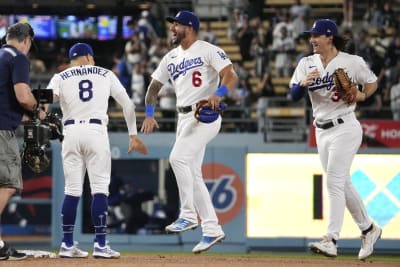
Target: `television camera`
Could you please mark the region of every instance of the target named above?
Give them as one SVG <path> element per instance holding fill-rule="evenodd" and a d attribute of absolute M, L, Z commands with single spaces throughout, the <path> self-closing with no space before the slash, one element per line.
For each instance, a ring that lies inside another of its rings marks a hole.
<path fill-rule="evenodd" d="M 53 102 L 53 94 L 52 90 L 39 88 L 32 91 L 32 92 L 38 103 L 38 106 L 36 110 L 29 115 L 30 119 L 24 123 L 24 138 L 23 151 L 21 157 L 24 163 L 26 163 L 34 172 L 39 173 L 44 171 L 49 165 L 50 161 L 46 154 L 47 149 L 50 148 L 50 140 L 59 139 L 60 143 L 63 139 L 61 117 L 56 113 L 46 113 L 46 119 L 40 120 L 39 116 L 41 108 L 44 111 L 44 105 L 49 104 Z"/>

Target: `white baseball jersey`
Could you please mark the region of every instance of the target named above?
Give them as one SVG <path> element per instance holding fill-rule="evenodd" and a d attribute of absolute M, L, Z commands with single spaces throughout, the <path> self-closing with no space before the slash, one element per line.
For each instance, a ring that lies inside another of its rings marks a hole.
<path fill-rule="evenodd" d="M 219 73 L 223 68 L 232 63 L 226 55 L 224 51 L 218 47 L 202 40 L 198 40 L 187 49 L 183 50 L 180 45 L 172 50 L 164 56 L 156 70 L 152 75 L 152 78 L 164 84 L 170 79 L 176 91 L 177 102 L 177 106 L 189 106 L 207 98 L 215 92 L 219 84 Z"/>
<path fill-rule="evenodd" d="M 180 217 L 195 223 L 200 216 L 202 223 L 203 236 L 219 236 L 224 234 L 220 225 L 208 191 L 203 179 L 201 168 L 207 143 L 211 141 L 219 132 L 221 125 L 221 117 L 211 123 L 201 123 L 197 121 L 193 111 L 186 113 L 180 112 L 178 118 L 176 140 L 171 152 L 169 160 L 174 172 L 179 189 L 180 203 Z M 177 103 L 177 107 L 192 106 L 202 100 L 207 100 L 216 90 L 219 85 L 219 72 L 231 63 L 223 50 L 205 41 L 198 40 L 185 50 L 180 46 L 172 50 L 164 56 L 158 67 L 152 75 L 153 79 L 165 84 L 170 80 L 175 89 Z"/>
<path fill-rule="evenodd" d="M 327 236 L 331 237 L 338 241 L 343 222 L 345 206 L 347 207 L 354 220 L 357 224 L 360 230 L 365 230 L 371 225 L 371 221 L 360 197 L 351 182 L 349 170 L 354 157 L 360 146 L 362 138 L 362 129 L 360 124 L 355 115 L 354 111 L 356 103 L 349 105 L 341 99 L 334 87 L 333 74 L 337 68 L 344 68 L 353 82 L 362 85 L 375 82 L 377 78 L 361 57 L 343 52 L 339 52 L 337 56 L 332 59 L 324 69 L 319 53 L 301 59 L 291 79 L 290 84 L 298 84 L 306 77 L 308 73 L 316 69 L 320 72 L 320 76 L 314 80 L 314 83 L 308 86 L 308 93 L 311 99 L 315 121 L 325 123 L 325 121 L 332 120 L 334 127 L 327 129 L 316 128 L 316 139 L 320 160 L 326 176 L 328 194 L 330 203 L 329 220 L 327 231 Z M 343 122 L 339 126 L 338 118 Z"/>
<path fill-rule="evenodd" d="M 289 85 L 301 83 L 299 82 L 304 79 L 308 73 L 316 69 L 320 72 L 320 77 L 316 79 L 314 83 L 308 86 L 308 92 L 311 99 L 314 117 L 316 121 L 324 121 L 335 118 L 348 113 L 354 111 L 356 104 L 349 105 L 342 100 L 340 98 L 334 89 L 333 74 L 337 68 L 344 68 L 348 75 L 355 83 L 363 85 L 366 83 L 373 83 L 378 79 L 366 63 L 361 57 L 343 52 L 339 52 L 337 56 L 331 60 L 324 69 L 319 53 L 301 59 L 295 70 Z"/>
<path fill-rule="evenodd" d="M 110 182 L 111 168 L 111 155 L 107 128 L 108 118 L 107 113 L 109 96 L 111 96 L 122 106 L 130 135 L 137 135 L 136 120 L 134 106 L 124 88 L 114 73 L 104 68 L 90 65 L 83 65 L 69 68 L 53 76 L 49 83 L 48 88 L 53 90 L 53 94 L 59 96 L 60 105 L 62 110 L 64 127 L 63 131 L 64 137 L 62 144 L 63 169 L 65 178 L 65 194 L 73 196 L 81 196 L 84 177 L 87 169 L 92 194 L 99 193 L 108 195 L 108 187 Z"/>
<path fill-rule="evenodd" d="M 60 97 L 60 104 L 63 115 L 63 122 L 72 119 L 77 120 L 94 118 L 99 119 L 107 126 L 108 121 L 108 117 L 107 113 L 109 96 L 113 97 L 123 108 L 124 114 L 129 132 L 132 136 L 137 134 L 136 122 L 134 106 L 121 83 L 113 72 L 107 69 L 98 66 L 86 65 L 69 68 L 53 76 L 47 88 L 52 89 L 54 94 Z"/>

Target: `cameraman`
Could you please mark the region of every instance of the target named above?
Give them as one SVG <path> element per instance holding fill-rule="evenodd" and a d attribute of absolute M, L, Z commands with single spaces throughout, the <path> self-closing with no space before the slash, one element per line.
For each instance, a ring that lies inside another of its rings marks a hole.
<path fill-rule="evenodd" d="M 31 113 L 37 110 L 37 102 L 31 92 L 29 75 L 30 65 L 27 55 L 32 45 L 34 34 L 32 27 L 26 23 L 16 23 L 8 28 L 5 38 L 5 43 L 0 50 L 0 150 L 0 216 L 11 197 L 16 193 L 21 193 L 22 187 L 21 159 L 19 152 L 19 147 L 15 133 L 15 131 L 25 116 L 24 113 Z M 2 240 L 0 234 L 0 260 L 21 260 L 27 257 L 26 253 L 21 253 L 10 247 Z M 40 118 L 44 118 L 44 111 L 41 111 Z"/>

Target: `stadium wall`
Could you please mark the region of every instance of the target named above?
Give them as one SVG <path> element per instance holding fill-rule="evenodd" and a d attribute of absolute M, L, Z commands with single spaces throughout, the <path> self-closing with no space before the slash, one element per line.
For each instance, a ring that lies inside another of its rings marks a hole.
<path fill-rule="evenodd" d="M 306 251 L 308 242 L 319 238 L 325 233 L 327 208 L 329 207 L 322 186 L 318 189 L 315 183 L 315 177 L 322 173 L 315 148 L 310 148 L 307 143 L 265 143 L 262 134 L 225 134 L 221 133 L 208 145 L 203 166 L 203 174 L 227 238 L 219 245 L 211 249 L 216 252 L 244 252 L 264 250 L 299 251 Z M 361 148 L 354 164 L 353 175 L 369 211 L 383 228 L 382 240 L 377 243 L 376 250 L 382 253 L 392 253 L 400 248 L 400 234 L 398 230 L 400 223 L 400 184 L 399 149 L 371 148 Z M 109 234 L 108 239 L 115 248 L 126 251 L 190 251 L 200 238 L 201 233 L 199 229 L 178 235 L 154 234 Z M 150 151 L 149 155 L 143 156 L 136 153 L 126 154 L 128 139 L 127 134 L 110 134 L 110 142 L 113 159 L 130 160 L 146 160 L 155 159 L 165 163 L 175 139 L 175 133 L 156 133 L 149 136 L 142 136 Z M 60 154 L 62 145 L 55 141 L 52 145 L 53 152 L 52 237 L 52 246 L 57 249 L 61 241 L 61 221 L 60 214 L 64 186 Z M 359 232 L 351 218 L 346 214 L 342 237 L 339 243 L 339 251 L 358 251 L 360 245 Z M 84 247 L 92 247 L 93 234 L 82 232 L 82 205 L 80 205 L 75 232 L 76 240 Z M 324 203 L 323 207 L 318 207 L 315 190 L 319 192 Z M 131 169 L 133 175 L 139 170 Z M 368 169 L 363 169 L 362 165 L 368 165 Z M 359 175 L 361 170 L 364 175 Z"/>

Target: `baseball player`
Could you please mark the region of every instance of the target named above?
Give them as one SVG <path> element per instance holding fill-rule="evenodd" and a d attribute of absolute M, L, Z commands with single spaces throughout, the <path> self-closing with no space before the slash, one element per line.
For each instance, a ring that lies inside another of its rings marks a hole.
<path fill-rule="evenodd" d="M 301 59 L 295 70 L 290 82 L 291 95 L 294 100 L 299 100 L 308 92 L 312 105 L 318 151 L 323 168 L 326 175 L 330 204 L 329 223 L 327 229 L 327 234 L 323 237 L 322 241 L 309 243 L 309 248 L 313 251 L 331 257 L 337 256 L 337 248 L 336 244 L 342 227 L 345 207 L 348 209 L 362 233 L 361 238 L 362 244 L 358 257 L 362 261 L 372 254 L 375 242 L 380 238 L 382 230 L 370 220 L 364 205 L 359 195 L 353 186 L 350 177 L 350 169 L 352 161 L 360 146 L 362 139 L 362 128 L 354 113 L 356 102 L 363 101 L 372 95 L 377 88 L 377 78 L 361 57 L 342 52 L 346 40 L 338 35 L 338 26 L 330 19 L 320 19 L 315 21 L 312 28 L 305 32 L 310 34 L 310 41 L 314 54 Z M 333 73 L 338 68 L 344 68 L 352 80 L 363 87 L 362 91 L 357 90 L 354 103 L 346 103 L 334 86 Z"/>
<path fill-rule="evenodd" d="M 62 148 L 63 167 L 65 179 L 65 196 L 62 208 L 62 219 L 63 237 L 59 256 L 69 258 L 84 258 L 88 256 L 88 252 L 79 249 L 73 239 L 73 233 L 78 202 L 82 194 L 84 178 L 87 169 L 92 196 L 91 215 L 95 233 L 93 256 L 97 258 L 120 258 L 120 253 L 111 249 L 106 242 L 108 198 L 111 169 L 111 161 L 110 148 L 107 130 L 108 117 L 107 112 L 109 96 L 113 97 L 122 107 L 130 138 L 128 153 L 136 150 L 143 154 L 147 154 L 147 149 L 137 134 L 135 111 L 134 107 L 124 88 L 112 71 L 94 65 L 94 54 L 91 46 L 85 43 L 76 43 L 69 49 L 69 57 L 71 61 L 70 67 L 52 77 L 48 86 L 53 92 L 55 101 L 59 101 L 63 115 L 64 137 Z"/>
<path fill-rule="evenodd" d="M 225 235 L 219 223 L 206 186 L 203 180 L 201 169 L 206 146 L 219 132 L 221 125 L 221 117 L 211 123 L 198 122 L 194 116 L 194 111 L 198 102 L 202 100 L 207 100 L 214 110 L 218 107 L 222 98 L 229 89 L 233 89 L 237 84 L 238 79 L 231 62 L 223 50 L 207 42 L 197 39 L 200 21 L 194 13 L 185 10 L 177 13 L 176 17 L 168 17 L 167 21 L 171 22 L 170 30 L 172 34 L 172 43 L 178 46 L 165 55 L 152 75 L 152 80 L 148 88 L 145 99 L 146 107 L 146 117 L 141 128 L 142 132 L 148 134 L 159 127 L 154 118 L 154 108 L 157 100 L 157 96 L 162 86 L 170 80 L 175 88 L 178 117 L 176 140 L 171 152 L 169 160 L 177 180 L 180 200 L 180 213 L 178 219 L 166 227 L 166 231 L 172 233 L 178 233 L 198 227 L 198 215 L 199 215 L 203 234 L 201 241 L 192 249 L 195 254 L 207 250 L 216 243 L 224 239 Z"/>

